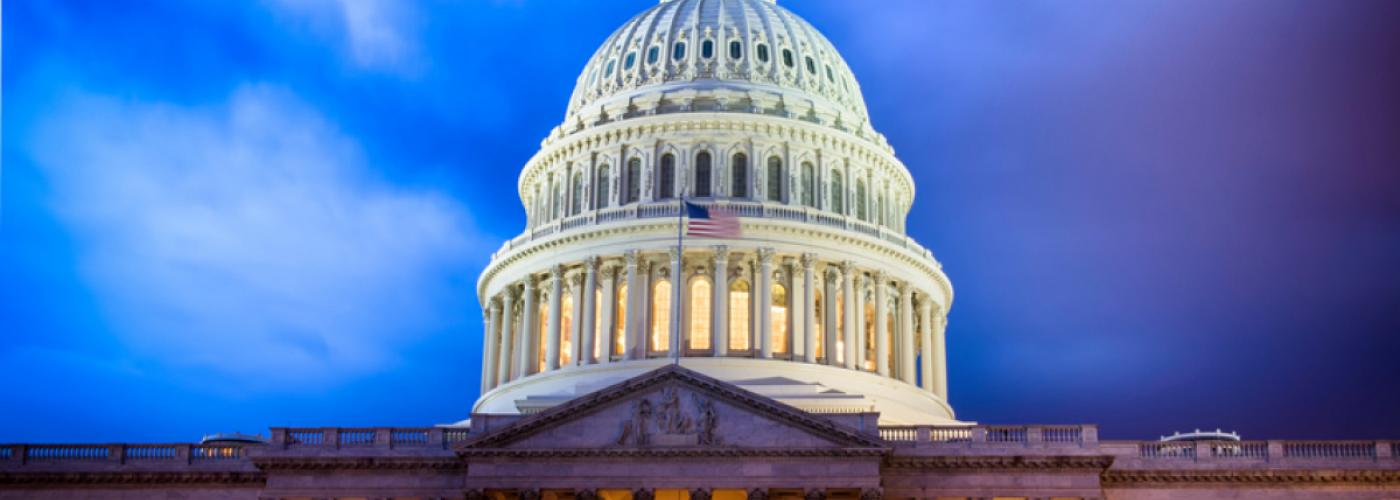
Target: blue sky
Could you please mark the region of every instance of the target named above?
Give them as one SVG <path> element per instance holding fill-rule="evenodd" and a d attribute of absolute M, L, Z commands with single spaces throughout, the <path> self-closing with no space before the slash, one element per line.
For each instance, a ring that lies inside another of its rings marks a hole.
<path fill-rule="evenodd" d="M 473 286 L 490 253 L 525 224 L 513 187 L 517 172 L 562 115 L 578 71 L 611 30 L 654 2 L 301 0 L 237 2 L 5 2 L 3 16 L 3 167 L 0 178 L 0 362 L 8 371 L 0 441 L 187 441 L 215 431 L 261 432 L 270 426 L 426 425 L 462 419 L 477 396 L 482 321 Z M 909 230 L 942 261 L 958 292 L 949 329 L 951 395 L 961 418 L 994 423 L 1098 422 L 1105 437 L 1148 438 L 1183 429 L 1225 427 L 1256 438 L 1400 437 L 1400 92 L 1400 4 L 1383 0 L 1160 0 L 1110 1 L 781 0 L 827 33 L 859 77 L 876 127 L 887 135 L 919 184 Z"/>

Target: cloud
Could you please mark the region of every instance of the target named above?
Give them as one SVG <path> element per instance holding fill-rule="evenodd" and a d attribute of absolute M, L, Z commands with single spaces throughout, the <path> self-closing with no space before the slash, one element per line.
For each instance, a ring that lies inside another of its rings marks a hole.
<path fill-rule="evenodd" d="M 419 23 L 419 15 L 413 8 L 415 3 L 392 0 L 269 0 L 268 4 L 275 12 L 283 15 L 284 20 L 305 26 L 314 35 L 338 44 L 349 61 L 363 69 L 415 75 L 420 69 L 423 62 L 416 34 Z"/>
<path fill-rule="evenodd" d="M 272 87 L 247 85 L 219 106 L 193 107 L 122 101 L 105 96 L 77 95 L 64 99 L 38 128 L 28 149 L 50 184 L 52 209 L 75 236 L 82 271 L 118 337 L 136 352 L 166 363 L 240 378 L 240 383 L 308 387 L 372 371 L 393 361 L 397 349 L 436 330 L 456 328 L 471 296 L 472 255 L 483 255 L 467 213 L 457 202 L 430 189 L 398 186 L 374 175 L 357 144 L 288 92 Z"/>

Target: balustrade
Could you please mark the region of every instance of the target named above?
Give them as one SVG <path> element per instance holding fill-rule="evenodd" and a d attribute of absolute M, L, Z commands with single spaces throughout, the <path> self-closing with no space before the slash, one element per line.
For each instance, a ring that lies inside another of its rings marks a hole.
<path fill-rule="evenodd" d="M 1365 442 L 1289 442 L 1283 444 L 1283 456 L 1288 457 L 1311 458 L 1371 459 L 1375 459 L 1376 455 L 1376 444 L 1372 441 Z"/>

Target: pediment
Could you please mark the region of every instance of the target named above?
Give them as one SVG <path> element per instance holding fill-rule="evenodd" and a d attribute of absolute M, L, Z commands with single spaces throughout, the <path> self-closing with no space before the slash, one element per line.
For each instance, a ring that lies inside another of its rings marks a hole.
<path fill-rule="evenodd" d="M 886 445 L 876 437 L 865 434 L 820 415 L 813 415 L 680 366 L 668 365 L 524 418 L 508 426 L 485 433 L 460 444 L 457 452 L 468 454 L 482 450 L 544 451 L 583 450 L 601 451 L 654 450 L 810 450 L 881 450 Z"/>

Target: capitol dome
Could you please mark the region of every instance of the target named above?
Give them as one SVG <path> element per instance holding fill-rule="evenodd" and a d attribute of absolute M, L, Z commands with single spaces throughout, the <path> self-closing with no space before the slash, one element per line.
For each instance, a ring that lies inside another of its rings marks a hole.
<path fill-rule="evenodd" d="M 477 284 L 486 319 L 482 393 L 472 413 L 533 413 L 677 360 L 686 367 L 816 414 L 878 412 L 884 424 L 957 424 L 948 401 L 944 331 L 954 292 L 933 254 L 905 234 L 905 219 L 915 196 L 912 176 L 880 134 L 872 130 L 856 79 L 831 43 L 808 23 L 770 0 L 663 0 L 615 30 L 584 66 L 561 124 L 552 130 L 522 169 L 517 188 L 529 224 L 495 254 Z M 733 217 L 737 232 L 676 239 L 685 231 L 684 202 Z"/>

